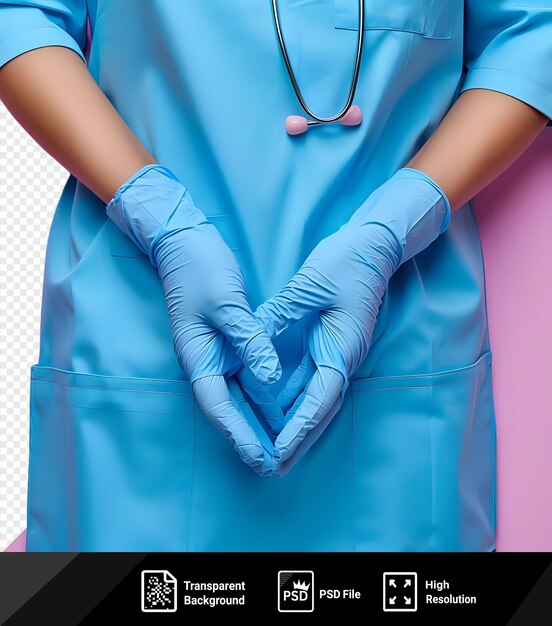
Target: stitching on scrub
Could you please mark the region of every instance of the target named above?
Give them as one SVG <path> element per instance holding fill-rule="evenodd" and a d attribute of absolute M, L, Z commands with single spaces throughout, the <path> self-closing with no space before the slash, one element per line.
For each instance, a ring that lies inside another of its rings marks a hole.
<path fill-rule="evenodd" d="M 76 450 L 74 434 L 74 429 L 70 431 L 72 424 L 72 420 L 67 418 L 70 414 L 68 407 L 67 396 L 64 392 L 62 399 L 64 410 L 64 424 L 66 444 L 65 456 L 69 458 L 67 475 L 65 477 L 65 485 L 66 493 L 69 497 L 73 496 L 76 491 L 76 476 L 75 478 L 77 464 L 75 458 Z M 78 544 L 76 536 L 78 524 L 75 519 L 76 515 L 75 506 L 69 506 L 67 510 L 67 547 L 75 551 Z M 71 455 L 69 451 L 72 451 Z"/>
<path fill-rule="evenodd" d="M 435 35 L 431 36 L 425 35 L 426 38 L 431 39 L 435 39 L 443 41 L 444 40 L 450 40 L 452 37 L 455 31 L 459 16 L 461 13 L 461 6 L 459 6 L 456 11 L 453 19 L 451 25 L 450 31 L 447 31 L 447 36 L 437 36 Z M 434 3 L 432 1 L 431 10 L 434 10 Z M 427 27 L 427 21 L 426 23 L 426 29 Z"/>
<path fill-rule="evenodd" d="M 7 36 L 0 40 L 0 44 L 14 37 L 18 37 L 22 34 L 36 30 L 47 29 L 52 29 L 57 31 L 62 30 L 54 26 L 39 26 L 23 30 L 16 33 L 11 33 Z"/>
<path fill-rule="evenodd" d="M 137 253 L 134 257 L 134 255 L 127 254 L 123 254 L 116 251 L 112 251 L 112 256 L 120 258 L 139 259 L 148 260 L 149 262 L 149 258 L 145 254 L 141 254 Z"/>
<path fill-rule="evenodd" d="M 425 31 L 409 29 L 400 27 L 378 26 L 368 26 L 367 27 L 365 23 L 364 30 L 375 30 L 380 31 L 401 32 L 419 35 L 429 39 L 434 38 L 426 35 Z M 339 30 L 349 30 L 354 32 L 358 31 L 358 26 L 351 26 L 343 25 L 347 18 L 340 18 L 344 21 L 339 21 L 336 17 L 335 28 Z M 441 39 L 443 38 L 439 37 Z"/>
<path fill-rule="evenodd" d="M 35 428 L 34 424 L 36 413 L 35 414 L 33 403 L 30 401 L 28 414 L 29 420 L 29 433 L 27 445 L 27 460 L 28 473 L 26 491 L 26 502 L 28 503 L 26 513 L 26 518 L 27 534 L 26 545 L 28 540 L 28 533 L 29 529 L 32 525 L 31 520 L 31 504 L 34 500 L 34 473 L 35 475 L 34 464 L 30 463 L 31 447 L 31 442 L 35 440 L 34 434 Z"/>
<path fill-rule="evenodd" d="M 189 551 L 190 540 L 192 520 L 193 487 L 194 483 L 195 465 L 195 431 L 196 409 L 196 404 L 195 400 L 192 400 L 191 423 L 191 457 L 190 468 L 189 491 L 189 496 L 186 520 L 187 518 L 186 541 L 186 551 Z"/>
<path fill-rule="evenodd" d="M 410 29 L 398 26 L 387 26 L 367 25 L 366 21 L 370 19 L 369 13 L 365 17 L 365 23 L 364 30 L 388 31 L 393 32 L 401 32 L 418 35 L 424 37 L 425 39 L 450 40 L 454 32 L 457 22 L 461 10 L 457 9 L 454 14 L 454 18 L 450 22 L 450 28 L 446 30 L 444 35 L 428 35 L 428 22 L 430 17 L 435 10 L 434 1 L 428 9 L 424 21 L 424 26 L 423 30 L 417 29 Z M 349 25 L 349 20 L 350 16 L 347 12 L 341 13 L 334 1 L 334 28 L 340 30 L 358 31 L 358 24 Z"/>
<path fill-rule="evenodd" d="M 433 431 L 434 413 L 434 388 L 432 385 L 431 389 L 429 429 L 430 448 L 431 470 L 431 528 L 428 549 L 431 549 L 433 545 L 436 511 L 435 513 L 435 503 L 436 499 L 435 494 L 436 489 L 435 486 L 435 474 L 436 476 L 435 468 L 436 464 L 435 459 L 435 451 Z"/>
<path fill-rule="evenodd" d="M 443 386 L 451 385 L 471 380 L 475 378 L 479 373 L 479 371 L 472 376 L 454 381 L 433 384 L 429 385 L 425 385 L 397 387 L 376 388 L 372 389 L 368 389 L 356 391 L 355 392 L 353 388 L 353 394 L 367 393 L 372 392 L 379 392 L 400 390 L 423 389 L 431 389 L 436 387 Z"/>
<path fill-rule="evenodd" d="M 485 260 L 483 253 L 480 234 L 478 232 L 478 249 L 479 257 L 482 269 L 482 274 L 483 284 L 482 295 L 485 312 L 485 339 L 487 351 L 491 356 L 491 363 L 492 361 L 492 347 L 489 335 L 489 319 L 488 308 L 487 285 L 487 277 Z M 467 205 L 473 220 L 476 221 L 477 219 L 474 207 L 472 201 L 468 201 Z"/>
<path fill-rule="evenodd" d="M 375 26 L 369 27 L 365 26 L 365 30 L 380 30 L 394 32 L 401 32 L 423 36 L 427 38 L 431 38 L 425 36 L 425 31 L 417 30 L 395 27 L 379 27 Z M 350 30 L 357 31 L 359 27 L 346 27 L 342 26 L 337 29 Z"/>
<path fill-rule="evenodd" d="M 114 380 L 135 380 L 159 382 L 168 382 L 182 384 L 189 384 L 189 380 L 184 380 L 160 378 L 144 378 L 124 376 L 118 376 L 88 373 L 78 372 L 50 366 L 43 366 L 36 364 L 34 364 L 31 369 L 38 372 L 46 370 L 65 375 L 85 376 L 87 377 Z M 47 381 L 51 379 L 43 379 Z"/>
<path fill-rule="evenodd" d="M 33 380 L 40 380 L 75 388 L 89 389 L 107 391 L 139 393 L 149 393 L 165 395 L 174 395 L 191 396 L 192 392 L 179 392 L 157 391 L 153 390 L 131 389 L 102 387 L 98 387 L 82 385 L 77 385 L 47 378 L 33 377 Z"/>
<path fill-rule="evenodd" d="M 357 504 L 356 500 L 357 496 L 356 471 L 355 446 L 355 426 L 356 420 L 354 407 L 355 403 L 351 401 L 350 405 L 351 407 L 351 430 L 352 470 L 352 517 L 353 547 L 353 551 L 357 552 L 357 521 L 356 516 Z"/>
<path fill-rule="evenodd" d="M 539 86 L 543 89 L 548 93 L 552 94 L 552 91 L 545 86 L 538 82 L 530 78 L 520 74 L 499 68 L 484 66 L 476 66 L 471 68 L 471 71 L 478 70 L 488 70 L 502 72 L 516 77 L 521 78 L 529 82 L 531 82 Z"/>
<path fill-rule="evenodd" d="M 492 527 L 493 537 L 496 541 L 497 521 L 497 444 L 496 419 L 494 401 L 494 393 L 492 383 L 492 377 L 491 379 L 490 386 L 491 416 L 492 442 L 492 470 L 493 474 L 492 481 Z"/>
<path fill-rule="evenodd" d="M 65 401 L 63 405 L 70 406 L 76 408 L 90 409 L 96 411 L 121 412 L 136 413 L 155 414 L 170 415 L 179 416 L 179 411 L 171 412 L 158 411 L 150 410 L 146 411 L 127 408 L 123 409 L 119 408 L 107 408 L 85 405 L 80 405 Z M 34 398 L 45 401 L 49 401 L 52 399 L 46 397 L 38 396 L 34 395 Z"/>
<path fill-rule="evenodd" d="M 32 371 L 40 372 L 46 370 L 53 372 L 57 374 L 71 376 L 82 376 L 99 379 L 124 381 L 131 380 L 145 381 L 167 383 L 185 384 L 190 385 L 190 380 L 184 380 L 160 378 L 144 378 L 124 376 L 117 376 L 89 373 L 75 372 L 55 367 L 47 366 L 43 366 L 36 364 L 31 367 Z M 38 378 L 31 373 L 31 379 L 52 380 L 47 378 Z"/>
<path fill-rule="evenodd" d="M 427 330 L 430 344 L 430 371 L 433 371 L 434 367 L 434 344 L 431 321 L 430 318 L 430 308 L 428 304 L 426 291 L 418 264 L 416 260 L 416 255 L 412 259 L 412 260 L 415 271 L 418 278 L 424 302 L 424 311 L 426 315 Z"/>
<path fill-rule="evenodd" d="M 432 379 L 439 376 L 450 376 L 464 372 L 473 371 L 484 365 L 488 359 L 491 364 L 492 353 L 490 349 L 482 354 L 475 362 L 467 366 L 432 373 L 422 374 L 409 374 L 393 376 L 381 376 L 369 378 L 358 378 L 350 380 L 352 384 L 369 381 L 402 380 L 406 380 L 410 379 L 414 380 L 421 379 Z"/>

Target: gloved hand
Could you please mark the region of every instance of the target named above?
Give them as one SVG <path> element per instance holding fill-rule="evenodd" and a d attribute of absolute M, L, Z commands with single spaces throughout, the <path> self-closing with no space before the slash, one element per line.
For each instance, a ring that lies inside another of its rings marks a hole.
<path fill-rule="evenodd" d="M 141 168 L 120 187 L 106 207 L 107 214 L 127 236 L 148 255 L 152 264 L 157 267 L 163 286 L 171 324 L 176 355 L 201 409 L 210 420 L 233 444 L 241 459 L 261 475 L 271 474 L 273 461 L 272 450 L 265 449 L 229 391 L 225 377 L 237 371 L 243 363 L 248 369 L 241 372 L 241 378 L 252 387 L 251 397 L 267 396 L 267 386 L 279 379 L 281 372 L 278 356 L 262 325 L 254 318 L 247 299 L 243 276 L 236 259 L 216 228 L 194 204 L 189 193 L 172 172 L 164 166 L 153 164 Z M 271 414 L 278 421 L 282 416 L 273 408 Z"/>
<path fill-rule="evenodd" d="M 341 406 L 350 379 L 367 355 L 381 302 L 389 280 L 400 264 L 424 249 L 447 228 L 450 218 L 450 207 L 443 191 L 424 173 L 405 167 L 371 194 L 345 225 L 317 245 L 297 273 L 279 293 L 258 307 L 255 314 L 267 330 L 270 337 L 275 337 L 290 325 L 313 313 L 308 322 L 308 352 L 278 398 L 281 407 L 286 411 L 286 424 L 275 441 L 275 475 L 283 476 L 318 438 Z"/>

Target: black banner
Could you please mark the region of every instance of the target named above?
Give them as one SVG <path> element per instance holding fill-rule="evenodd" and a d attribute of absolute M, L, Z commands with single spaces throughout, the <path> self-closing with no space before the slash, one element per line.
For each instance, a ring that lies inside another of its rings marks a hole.
<path fill-rule="evenodd" d="M 108 619 L 123 619 L 129 623 L 157 623 L 160 619 L 173 623 L 189 618 L 245 616 L 283 620 L 293 614 L 301 614 L 303 619 L 325 618 L 376 619 L 376 624 L 440 624 L 449 619 L 490 618 L 492 625 L 547 626 L 552 625 L 552 555 L 519 553 L 463 554 L 441 553 L 188 553 L 2 553 L 0 557 L 0 624 L 15 626 L 45 623 L 58 625 L 101 624 Z"/>

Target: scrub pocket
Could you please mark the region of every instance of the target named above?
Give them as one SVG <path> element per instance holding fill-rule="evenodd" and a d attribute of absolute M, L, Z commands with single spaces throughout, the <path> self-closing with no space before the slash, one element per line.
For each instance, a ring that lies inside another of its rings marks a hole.
<path fill-rule="evenodd" d="M 470 366 L 439 373 L 353 380 L 352 385 L 353 405 L 355 549 L 359 551 L 491 551 L 494 547 L 495 523 L 495 428 L 491 378 L 491 353 L 487 352 Z"/>
<path fill-rule="evenodd" d="M 190 385 L 186 381 L 115 377 L 80 373 L 35 365 L 31 369 L 30 420 L 30 458 L 29 462 L 27 551 L 151 551 L 187 549 L 191 482 L 193 405 Z"/>
<path fill-rule="evenodd" d="M 442 39 L 449 39 L 452 35 L 454 26 L 462 4 L 462 0 L 389 0 L 384 2 L 380 0 L 365 0 L 365 30 L 383 30 L 402 31 L 421 35 L 427 38 Z M 335 27 L 339 29 L 357 30 L 359 22 L 358 0 L 335 0 Z"/>

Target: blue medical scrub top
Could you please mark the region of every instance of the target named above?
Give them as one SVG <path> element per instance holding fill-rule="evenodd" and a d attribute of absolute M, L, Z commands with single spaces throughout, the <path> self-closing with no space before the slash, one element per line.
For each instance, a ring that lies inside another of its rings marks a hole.
<path fill-rule="evenodd" d="M 68 177 L 51 226 L 45 269 L 39 361 L 31 368 L 30 447 L 27 550 L 33 551 L 166 550 L 491 551 L 495 544 L 495 431 L 482 255 L 473 211 L 469 204 L 456 211 L 447 231 L 428 249 L 402 265 L 392 279 L 382 305 L 369 354 L 348 389 L 344 405 L 317 444 L 284 479 L 257 477 L 202 415 L 174 355 L 167 311 L 157 272 L 140 250 L 106 217 L 104 203 L 72 176 Z M 430 0 L 366 0 L 365 49 L 356 97 L 365 117 L 360 128 L 327 125 L 293 139 L 283 129 L 287 114 L 301 114 L 278 48 L 269 0 L 56 0 L 0 2 L 0 65 L 30 49 L 52 45 L 69 47 L 82 57 L 101 89 L 147 149 L 188 187 L 196 203 L 216 225 L 240 262 L 253 308 L 282 288 L 318 241 L 338 229 L 373 190 L 409 160 L 433 132 L 461 91 L 480 87 L 510 94 L 552 117 L 552 14 L 545 0 Z M 307 102 L 318 115 L 334 115 L 344 104 L 352 75 L 358 25 L 358 0 L 280 0 L 281 19 L 291 60 Z M 276 338 L 286 380 L 307 347 L 302 323 Z M 87 17 L 93 37 L 85 58 Z"/>

